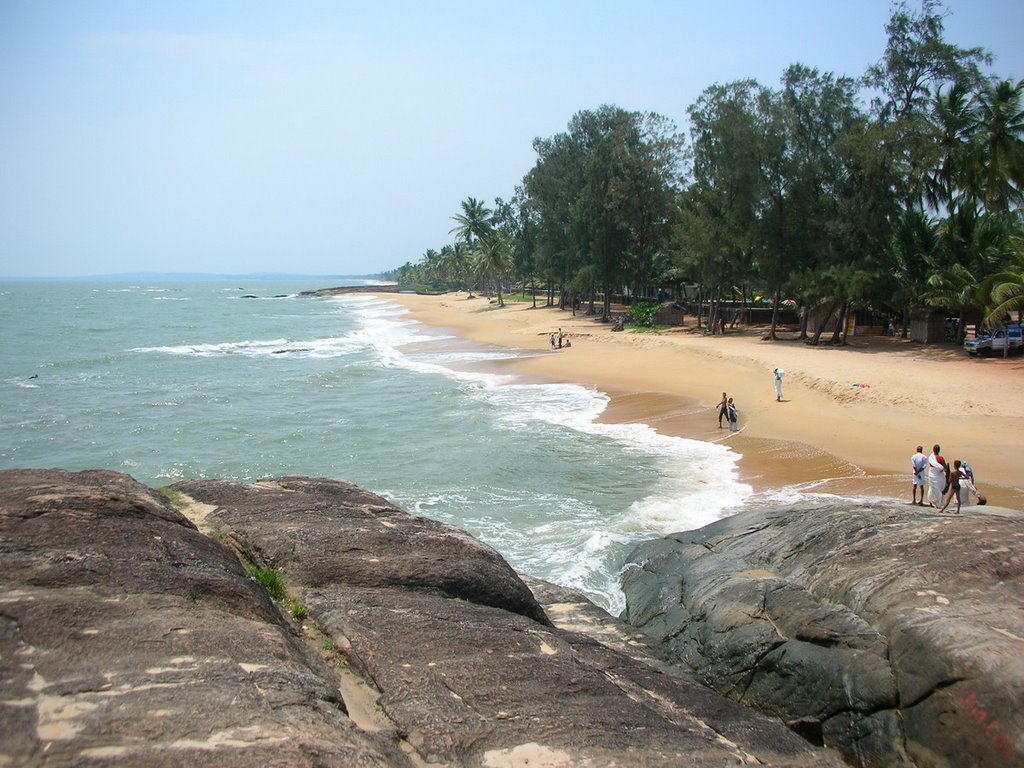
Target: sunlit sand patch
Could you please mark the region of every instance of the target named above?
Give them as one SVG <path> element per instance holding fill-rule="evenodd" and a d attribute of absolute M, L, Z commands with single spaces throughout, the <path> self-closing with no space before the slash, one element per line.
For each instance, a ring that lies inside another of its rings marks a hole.
<path fill-rule="evenodd" d="M 486 768 L 517 768 L 528 765 L 534 768 L 561 768 L 572 765 L 572 759 L 570 754 L 566 752 L 535 743 L 525 743 L 509 749 L 487 751 L 484 755 L 483 764 Z"/>
<path fill-rule="evenodd" d="M 225 730 L 213 733 L 205 740 L 182 739 L 172 742 L 169 746 L 176 749 L 194 749 L 213 750 L 226 747 L 243 748 L 249 747 L 255 743 L 267 743 L 274 744 L 287 742 L 288 737 L 270 737 L 264 735 L 264 728 L 257 726 Z"/>
<path fill-rule="evenodd" d="M 84 727 L 82 718 L 97 709 L 98 704 L 70 697 L 44 695 L 37 701 L 37 738 L 43 742 L 73 739 Z"/>

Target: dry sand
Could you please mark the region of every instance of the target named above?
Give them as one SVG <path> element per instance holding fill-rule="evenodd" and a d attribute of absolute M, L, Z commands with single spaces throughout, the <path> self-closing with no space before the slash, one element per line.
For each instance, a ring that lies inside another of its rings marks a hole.
<path fill-rule="evenodd" d="M 1024 511 L 1024 490 L 1017 448 L 1024 428 L 1024 357 L 975 359 L 948 345 L 923 345 L 894 338 L 854 336 L 844 348 L 813 347 L 792 338 L 773 342 L 762 340 L 765 328 L 738 329 L 723 336 L 707 336 L 688 325 L 655 333 L 617 332 L 588 315 L 512 301 L 501 307 L 486 298 L 456 293 L 441 295 L 381 294 L 407 308 L 414 319 L 474 341 L 528 352 L 510 363 L 518 374 L 539 381 L 573 382 L 592 386 L 612 397 L 604 421 L 647 423 L 662 433 L 705 440 L 725 440 L 739 454 L 741 479 L 759 489 L 799 486 L 842 495 L 867 495 L 911 500 L 910 458 L 918 444 L 928 453 L 936 441 L 947 460 L 966 459 L 973 465 L 979 487 L 991 503 Z M 740 411 L 740 434 L 718 429 L 718 403 L 724 390 L 734 397 Z M 561 328 L 572 342 L 572 348 L 551 351 L 549 337 Z M 776 402 L 772 372 L 776 366 L 785 370 L 783 402 Z"/>

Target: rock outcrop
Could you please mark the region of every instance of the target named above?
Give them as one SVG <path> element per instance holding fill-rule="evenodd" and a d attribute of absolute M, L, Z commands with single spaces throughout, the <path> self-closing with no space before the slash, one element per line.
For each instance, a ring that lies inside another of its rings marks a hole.
<path fill-rule="evenodd" d="M 177 504 L 188 503 L 188 519 L 163 496 L 118 473 L 7 470 L 0 480 L 0 766 L 184 765 L 249 766 L 535 766 L 841 765 L 835 753 L 812 746 L 775 722 L 646 657 L 642 643 L 580 607 L 564 589 L 547 591 L 562 613 L 600 625 L 621 647 L 555 626 L 521 579 L 492 550 L 458 530 L 407 513 L 344 482 L 288 477 L 249 485 L 200 480 L 174 485 Z M 255 566 L 279 568 L 300 624 L 250 576 L 238 556 Z"/>
<path fill-rule="evenodd" d="M 1024 766 L 1024 516 L 1004 510 L 971 508 L 961 515 L 943 515 L 899 503 L 856 504 L 835 502 L 742 513 L 697 530 L 646 543 L 633 552 L 623 580 L 628 620 L 683 665 L 725 695 L 779 717 L 813 741 L 838 748 L 850 763 L 866 766 Z"/>

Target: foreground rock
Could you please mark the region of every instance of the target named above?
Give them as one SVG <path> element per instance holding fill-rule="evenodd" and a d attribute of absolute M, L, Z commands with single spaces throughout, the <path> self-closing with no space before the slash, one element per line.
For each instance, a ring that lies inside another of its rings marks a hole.
<path fill-rule="evenodd" d="M 205 535 L 163 497 L 115 472 L 0 471 L 0 765 L 146 765 L 529 766 L 839 765 L 832 753 L 812 747 L 781 726 L 678 674 L 666 674 L 624 633 L 626 653 L 553 625 L 525 585 L 494 551 L 455 529 L 406 514 L 379 498 L 344 483 L 293 477 L 250 485 L 206 481 L 177 484 Z M 309 612 L 301 629 L 247 574 L 229 545 L 257 565 L 280 567 L 294 600 Z"/>
<path fill-rule="evenodd" d="M 960 516 L 940 515 L 897 503 L 859 506 L 844 503 L 742 513 L 697 530 L 646 543 L 634 552 L 624 580 L 628 619 L 687 668 L 730 697 L 780 717 L 809 738 L 838 748 L 851 763 L 869 766 L 1024 765 L 1024 516 L 972 507 Z"/>

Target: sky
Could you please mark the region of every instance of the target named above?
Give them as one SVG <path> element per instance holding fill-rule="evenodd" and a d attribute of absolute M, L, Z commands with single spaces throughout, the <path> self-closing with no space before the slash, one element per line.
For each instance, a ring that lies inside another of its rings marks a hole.
<path fill-rule="evenodd" d="M 662 114 L 686 132 L 687 109 L 707 86 L 747 78 L 775 87 L 787 65 L 799 63 L 838 75 L 859 76 L 883 55 L 890 0 L 655 0 L 475 1 L 226 0 L 0 0 L 0 278 L 105 275 L 135 272 L 245 274 L 366 275 L 397 267 L 449 242 L 462 199 L 508 199 L 537 159 L 531 142 L 563 132 L 574 114 L 606 104 Z M 947 0 L 946 40 L 965 47 L 983 46 L 995 55 L 993 73 L 1015 81 L 1024 78 L 1024 3 L 1019 0 Z"/>

